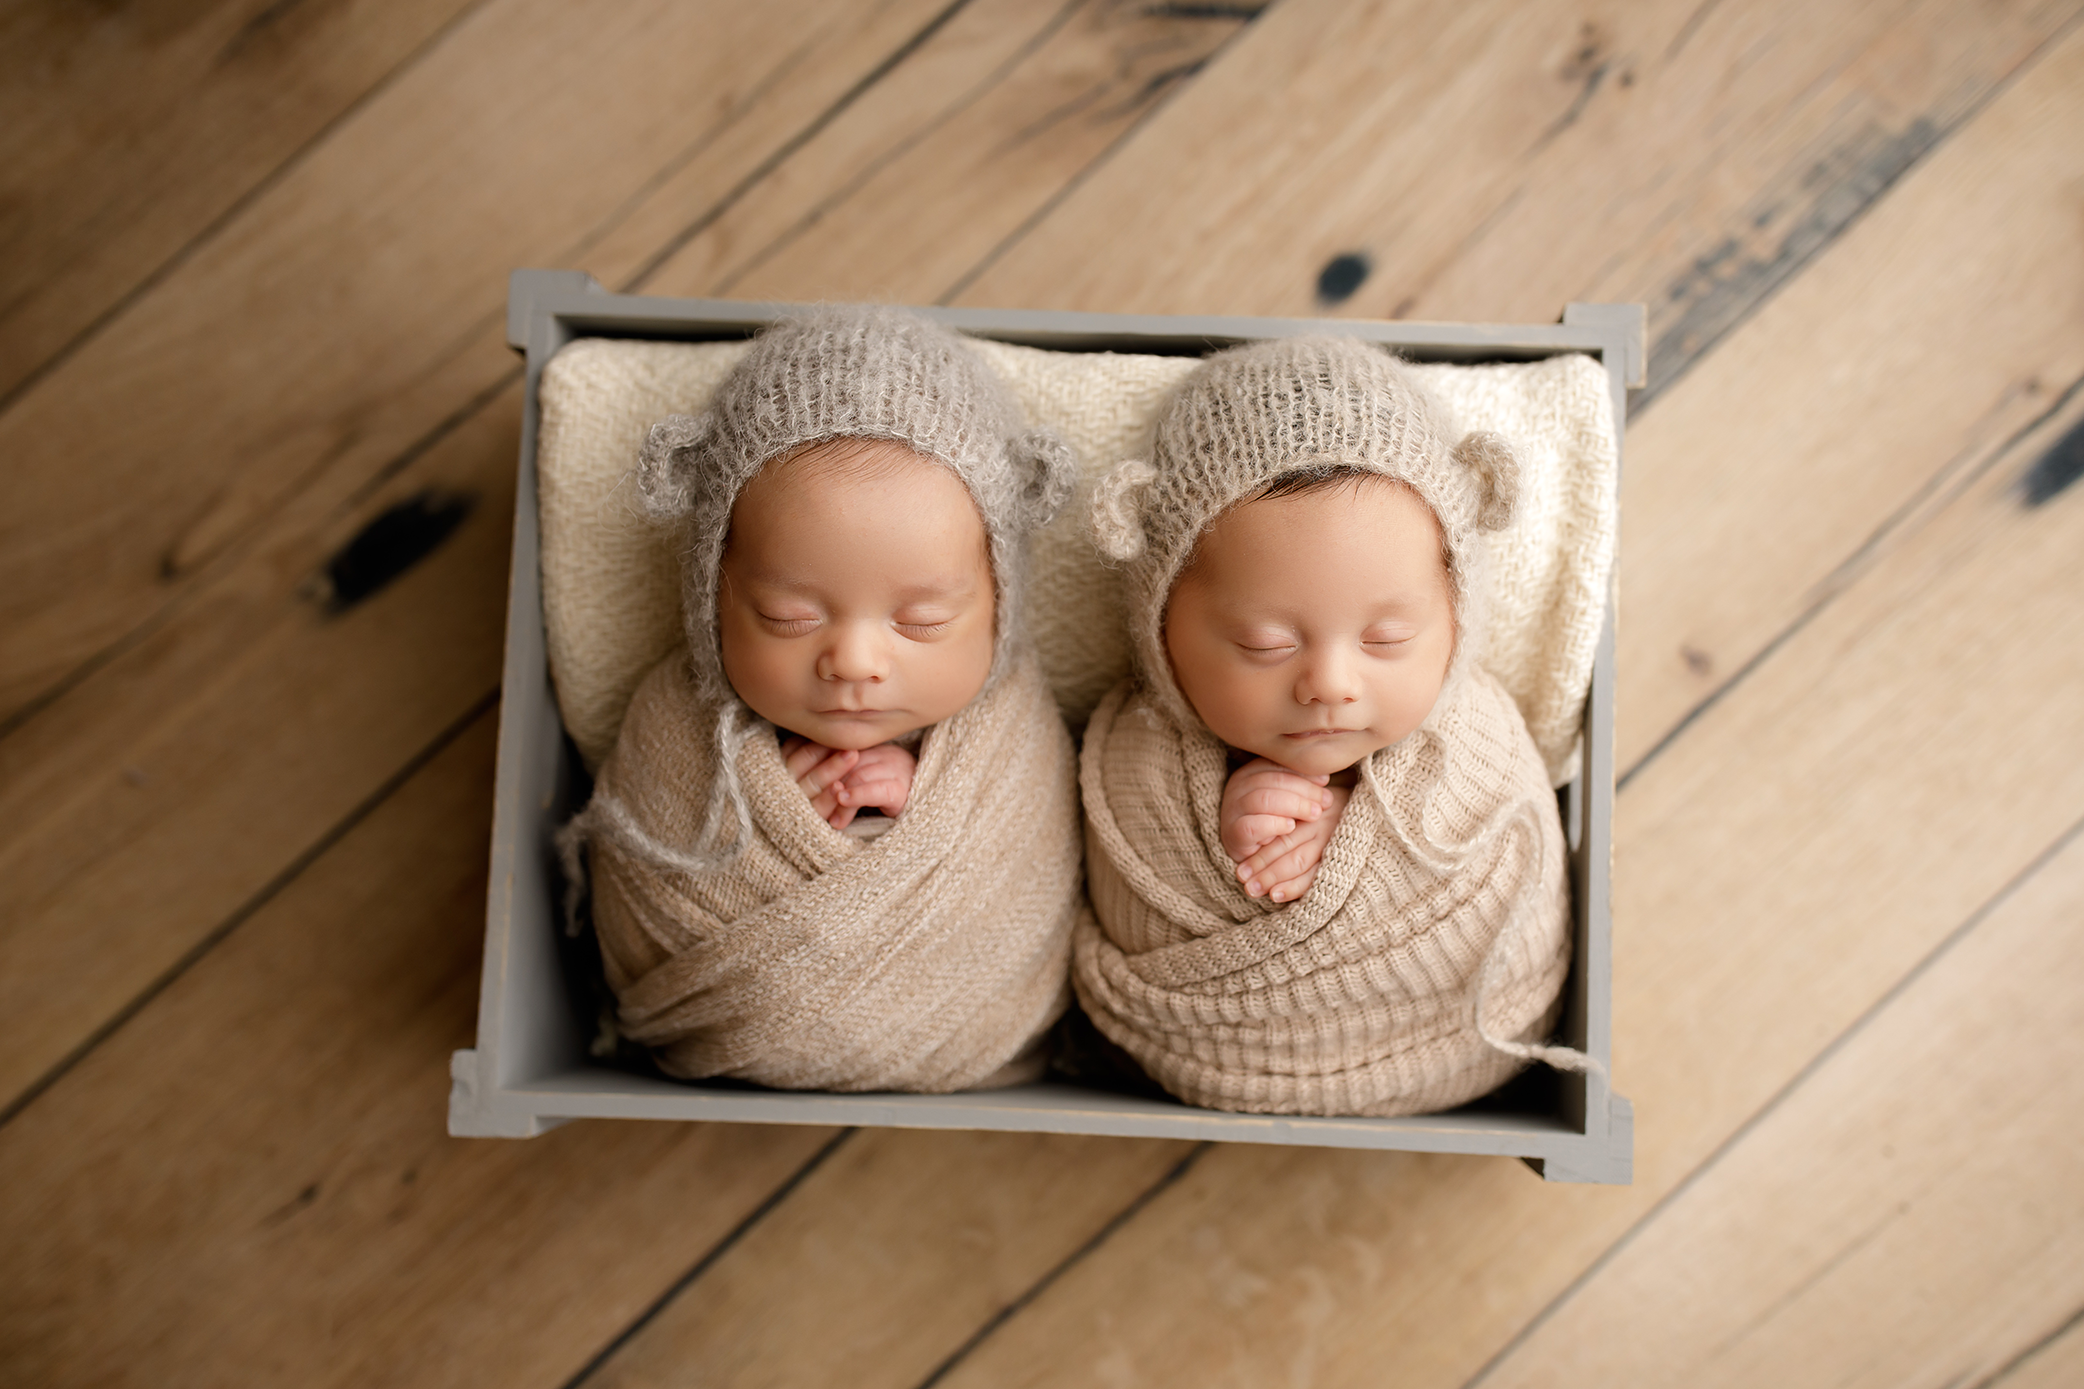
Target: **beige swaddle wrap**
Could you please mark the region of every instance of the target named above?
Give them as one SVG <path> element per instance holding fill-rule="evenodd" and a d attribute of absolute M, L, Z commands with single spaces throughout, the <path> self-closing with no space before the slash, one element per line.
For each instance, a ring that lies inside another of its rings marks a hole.
<path fill-rule="evenodd" d="M 1042 1066 L 1035 1044 L 1067 1004 L 1067 959 L 1074 920 L 1083 915 L 1073 750 L 1033 656 L 1024 653 L 968 707 L 925 732 L 907 809 L 883 835 L 866 843 L 829 826 L 785 768 L 772 727 L 755 721 L 736 762 L 754 832 L 740 852 L 719 863 L 739 827 L 724 816 L 712 843 L 701 842 L 704 808 L 716 778 L 715 711 L 703 705 L 684 657 L 668 657 L 639 687 L 589 813 L 594 922 L 625 1035 L 651 1048 L 663 1070 L 685 1078 L 729 1076 L 789 1089 L 951 1091 L 1032 1079 Z"/>
<path fill-rule="evenodd" d="M 1569 961 L 1569 902 L 1562 828 L 1545 766 L 1513 698 L 1481 661 L 1494 598 L 1492 553 L 1481 537 L 1510 526 L 1521 490 L 1521 459 L 1506 439 L 1480 430 L 1457 434 L 1418 380 L 1390 355 L 1348 338 L 1307 335 L 1242 345 L 1208 357 L 1167 405 L 1148 460 L 1127 459 L 1096 486 L 1091 521 L 1099 550 L 1124 566 L 1136 671 L 1092 717 L 1080 767 L 1095 925 L 1081 931 L 1074 952 L 1075 985 L 1092 1022 L 1175 1095 L 1204 1106 L 1250 1112 L 1392 1116 L 1449 1108 L 1493 1089 L 1532 1057 L 1575 1069 L 1591 1063 L 1581 1053 L 1545 1044 Z M 1436 520 L 1455 641 L 1430 710 L 1418 727 L 1359 761 L 1354 785 L 1307 892 L 1286 905 L 1246 896 L 1221 838 L 1221 805 L 1230 770 L 1228 751 L 1179 688 L 1166 648 L 1165 607 L 1209 525 L 1279 480 L 1368 474 L 1410 489 Z"/>
<path fill-rule="evenodd" d="M 1470 670 L 1417 732 L 1367 758 L 1310 891 L 1286 907 L 1246 896 L 1220 840 L 1219 811 L 1229 769 L 1224 745 L 1202 726 L 1181 727 L 1131 680 L 1110 693 L 1089 723 L 1082 757 L 1089 886 L 1099 921 L 1080 924 L 1073 961 L 1078 993 L 1093 1022 L 1173 1094 L 1202 1106 L 1245 1112 L 1390 1116 L 1446 1109 L 1490 1091 L 1545 1048 L 1530 1045 L 1553 1027 L 1570 951 L 1564 839 L 1543 765 L 1511 699 L 1486 671 Z"/>

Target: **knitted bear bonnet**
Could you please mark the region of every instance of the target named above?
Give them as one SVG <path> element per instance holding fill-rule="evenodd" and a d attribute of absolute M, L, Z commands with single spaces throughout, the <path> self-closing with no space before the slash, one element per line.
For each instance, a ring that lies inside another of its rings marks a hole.
<path fill-rule="evenodd" d="M 717 621 L 718 580 L 733 508 L 741 492 L 766 463 L 810 443 L 845 437 L 893 440 L 952 470 L 963 481 L 983 520 L 996 591 L 993 681 L 1004 671 L 1017 636 L 1027 536 L 1053 518 L 1070 496 L 1076 468 L 1069 447 L 1051 433 L 1026 428 L 1020 405 L 990 368 L 957 334 L 904 310 L 888 306 L 833 305 L 779 321 L 762 331 L 701 416 L 671 415 L 651 428 L 636 471 L 637 492 L 653 516 L 681 523 L 683 614 L 696 683 L 706 702 L 723 705 L 737 702 L 724 673 Z"/>
<path fill-rule="evenodd" d="M 1490 597 L 1489 549 L 1478 534 L 1509 525 L 1518 495 L 1519 465 L 1509 445 L 1498 435 L 1476 431 L 1450 442 L 1445 414 L 1387 351 L 1349 336 L 1312 335 L 1258 341 L 1213 354 L 1180 388 L 1158 419 L 1151 461 L 1129 460 L 1110 472 L 1095 489 L 1091 517 L 1095 542 L 1104 557 L 1125 567 L 1132 646 L 1139 677 L 1152 696 L 1183 728 L 1203 726 L 1177 689 L 1163 641 L 1166 602 L 1201 535 L 1224 511 L 1287 476 L 1351 468 L 1409 485 L 1434 513 L 1445 541 L 1457 639 L 1437 710 L 1462 674 L 1477 661 Z"/>
<path fill-rule="evenodd" d="M 1076 464 L 1069 448 L 1051 432 L 1026 428 L 1021 408 L 1005 385 L 957 334 L 900 308 L 839 304 L 778 321 L 759 334 L 701 416 L 674 415 L 652 426 L 635 470 L 636 492 L 650 515 L 679 525 L 683 613 L 690 669 L 702 704 L 717 711 L 713 735 L 718 769 L 699 837 L 708 848 L 668 855 L 677 868 L 718 865 L 734 859 L 753 836 L 751 813 L 736 767 L 740 748 L 764 723 L 739 699 L 725 675 L 717 616 L 719 577 L 733 509 L 743 489 L 767 462 L 821 440 L 852 437 L 892 440 L 953 471 L 964 484 L 984 523 L 995 588 L 993 661 L 986 685 L 1001 678 L 1018 643 L 1027 536 L 1054 517 L 1071 495 Z M 595 811 L 622 825 L 628 813 L 596 801 L 559 836 L 576 885 L 576 856 Z M 737 830 L 726 843 L 718 840 L 727 821 Z"/>

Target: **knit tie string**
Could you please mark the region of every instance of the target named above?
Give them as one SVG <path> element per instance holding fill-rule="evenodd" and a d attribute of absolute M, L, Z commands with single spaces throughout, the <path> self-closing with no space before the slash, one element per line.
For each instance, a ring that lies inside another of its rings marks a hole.
<path fill-rule="evenodd" d="M 1484 853 L 1500 835 L 1515 829 L 1521 879 L 1537 874 L 1541 840 L 1522 815 L 1494 819 L 1478 837 L 1462 845 L 1443 845 L 1432 840 L 1425 830 L 1422 814 L 1416 834 L 1408 832 L 1395 813 L 1372 757 L 1360 764 L 1360 774 L 1390 831 L 1412 859 L 1444 877 L 1462 864 Z M 1486 1018 L 1486 1005 L 1504 980 L 1509 945 L 1515 945 L 1526 932 L 1528 916 L 1516 913 L 1491 941 L 1480 962 L 1473 1002 L 1475 1031 L 1484 1043 L 1499 1052 L 1525 1060 L 1538 1061 L 1558 1070 L 1608 1076 L 1607 1067 L 1592 1055 L 1567 1046 L 1520 1042 L 1498 1034 Z"/>

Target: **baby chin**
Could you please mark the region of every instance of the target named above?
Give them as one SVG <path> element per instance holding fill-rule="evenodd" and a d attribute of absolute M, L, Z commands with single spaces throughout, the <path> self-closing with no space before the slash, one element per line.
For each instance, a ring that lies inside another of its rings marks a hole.
<path fill-rule="evenodd" d="M 1253 750 L 1286 768 L 1304 775 L 1333 774 L 1353 766 L 1385 743 L 1368 729 L 1334 729 L 1282 734 L 1270 741 L 1270 745 Z"/>
<path fill-rule="evenodd" d="M 791 729 L 825 746 L 839 750 L 863 750 L 899 738 L 921 726 L 906 710 L 874 710 L 870 711 L 819 711 L 806 713 L 801 726 Z"/>

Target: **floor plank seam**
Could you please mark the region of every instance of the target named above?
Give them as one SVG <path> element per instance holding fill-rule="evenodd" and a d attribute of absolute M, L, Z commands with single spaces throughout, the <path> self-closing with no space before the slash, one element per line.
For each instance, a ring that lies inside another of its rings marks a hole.
<path fill-rule="evenodd" d="M 596 1353 L 576 1374 L 566 1381 L 562 1389 L 577 1389 L 598 1371 L 779 1206 L 835 1152 L 861 1131 L 854 1126 L 841 1129 L 708 1250 L 626 1327 Z"/>
<path fill-rule="evenodd" d="M 2079 1307 L 2061 1322 L 2020 1351 L 1990 1375 L 1974 1383 L 1967 1389 L 1991 1389 L 2010 1378 L 2051 1345 L 2084 1323 L 2084 1307 Z"/>
<path fill-rule="evenodd" d="M 1167 1190 L 1176 1185 L 1214 1145 L 1205 1140 L 1195 1145 L 1171 1168 L 1108 1221 L 1102 1228 L 986 1321 L 923 1379 L 915 1389 L 933 1389 L 993 1334 L 1042 1295 L 1068 1271 L 1098 1249 Z"/>
<path fill-rule="evenodd" d="M 1912 532 L 1909 524 L 1932 497 L 1948 491 L 1942 506 L 1951 504 L 1968 488 L 2013 455 L 2023 443 L 2065 412 L 2084 391 L 2084 376 L 2065 388 L 2045 409 L 2014 430 L 1979 460 L 1964 466 L 1959 455 L 1943 464 L 1814 587 L 1809 603 L 1780 631 L 1731 673 L 1728 679 L 1692 706 L 1632 764 L 1616 778 L 1615 790 L 1618 795 L 1687 731 L 1736 690 L 1770 658 L 1834 604 L 1870 566 L 1883 546 Z"/>
<path fill-rule="evenodd" d="M 1992 84 L 1919 152 L 1874 189 L 1870 197 L 1813 246 L 1783 268 L 1780 273 L 1727 322 L 1719 325 L 1664 375 L 1653 372 L 1648 384 L 1630 398 L 1630 415 L 1634 415 L 1688 375 L 1715 347 L 1749 322 L 1786 287 L 1800 278 L 1805 270 L 1865 220 L 1904 180 L 1921 168 L 2003 94 L 2009 91 L 2084 21 L 2083 9 L 2055 28 L 2009 72 Z M 1648 344 L 1647 356 L 1655 366 L 1664 338 L 1660 334 Z"/>
<path fill-rule="evenodd" d="M 664 188 L 722 138 L 792 74 L 800 57 L 814 44 L 806 44 L 789 53 L 750 88 L 719 124 L 708 128 L 646 178 L 591 229 L 565 250 L 558 259 L 560 265 L 577 267 L 584 257 L 633 217 Z"/>
<path fill-rule="evenodd" d="M 322 459 L 302 480 L 285 489 L 275 504 L 259 512 L 254 522 L 205 559 L 187 583 L 131 628 L 79 663 L 48 688 L 0 719 L 0 741 L 11 737 L 123 656 L 133 651 L 173 621 L 225 571 L 238 567 L 271 519 L 279 515 L 322 473 L 327 461 Z M 464 406 L 446 416 L 380 466 L 335 509 L 338 516 L 365 504 L 380 489 L 473 419 L 524 374 L 520 366 L 503 371 L 494 382 L 476 392 Z"/>
<path fill-rule="evenodd" d="M 1077 171 L 932 302 L 940 306 L 950 305 L 1019 243 L 1052 216 L 1054 212 L 1115 157 L 1204 70 L 1228 51 L 1277 0 L 1269 0 L 1268 4 L 1251 11 L 1235 31 L 1198 63 L 1192 65 L 1173 82 L 1171 88 L 1157 99 L 1098 154 Z"/>
<path fill-rule="evenodd" d="M 1668 1209 L 1714 1171 L 1718 1164 L 1851 1043 L 1871 1023 L 1936 966 L 2046 866 L 2084 835 L 2084 817 L 2080 817 L 2033 857 L 1846 1026 L 1662 1196 L 1638 1217 L 1477 1370 L 1461 1389 L 1477 1389 L 1523 1345 L 1564 1308 Z"/>
<path fill-rule="evenodd" d="M 618 286 L 619 293 L 637 293 L 677 253 L 734 207 L 766 178 L 819 135 L 859 99 L 922 48 L 968 4 L 970 0 L 954 0 L 923 27 L 881 61 L 822 112 L 747 173 L 711 207 L 671 237 Z"/>
<path fill-rule="evenodd" d="M 345 514 L 368 503 L 376 493 L 448 438 L 468 424 L 498 399 L 501 394 L 524 378 L 526 366 L 516 365 L 505 369 L 491 382 L 476 392 L 460 407 L 441 419 L 379 468 L 352 493 L 335 514 Z"/>
<path fill-rule="evenodd" d="M 1811 591 L 1824 602 L 1847 590 L 1869 568 L 1874 557 L 1901 530 L 1907 534 L 1921 509 L 1931 502 L 1930 514 L 1935 514 L 1958 501 L 1975 484 L 2017 452 L 2032 437 L 2064 414 L 2084 391 L 2084 377 L 2079 377 L 2058 393 L 2048 405 L 1979 456 L 1973 446 L 1937 470 L 1878 525 L 1871 534 Z"/>
<path fill-rule="evenodd" d="M 710 292 L 717 297 L 729 297 L 734 286 L 769 262 L 884 170 L 970 108 L 1006 80 L 1063 29 L 1088 0 L 1066 0 L 1051 18 L 985 77 L 931 119 L 908 132 L 904 137 L 855 168 L 832 190 L 812 203 L 795 221 L 716 282 Z"/>
<path fill-rule="evenodd" d="M 493 688 L 412 757 L 220 923 L 191 946 L 144 989 L 103 1022 L 53 1066 L 0 1109 L 0 1130 L 133 1019 L 240 927 L 271 902 L 498 703 L 499 691 Z"/>
<path fill-rule="evenodd" d="M 4 392 L 0 392 L 0 416 L 183 266 L 312 156 L 332 136 L 434 52 L 462 25 L 491 4 L 493 0 L 473 0 L 325 123 L 305 141 L 237 197 L 166 258 Z"/>

